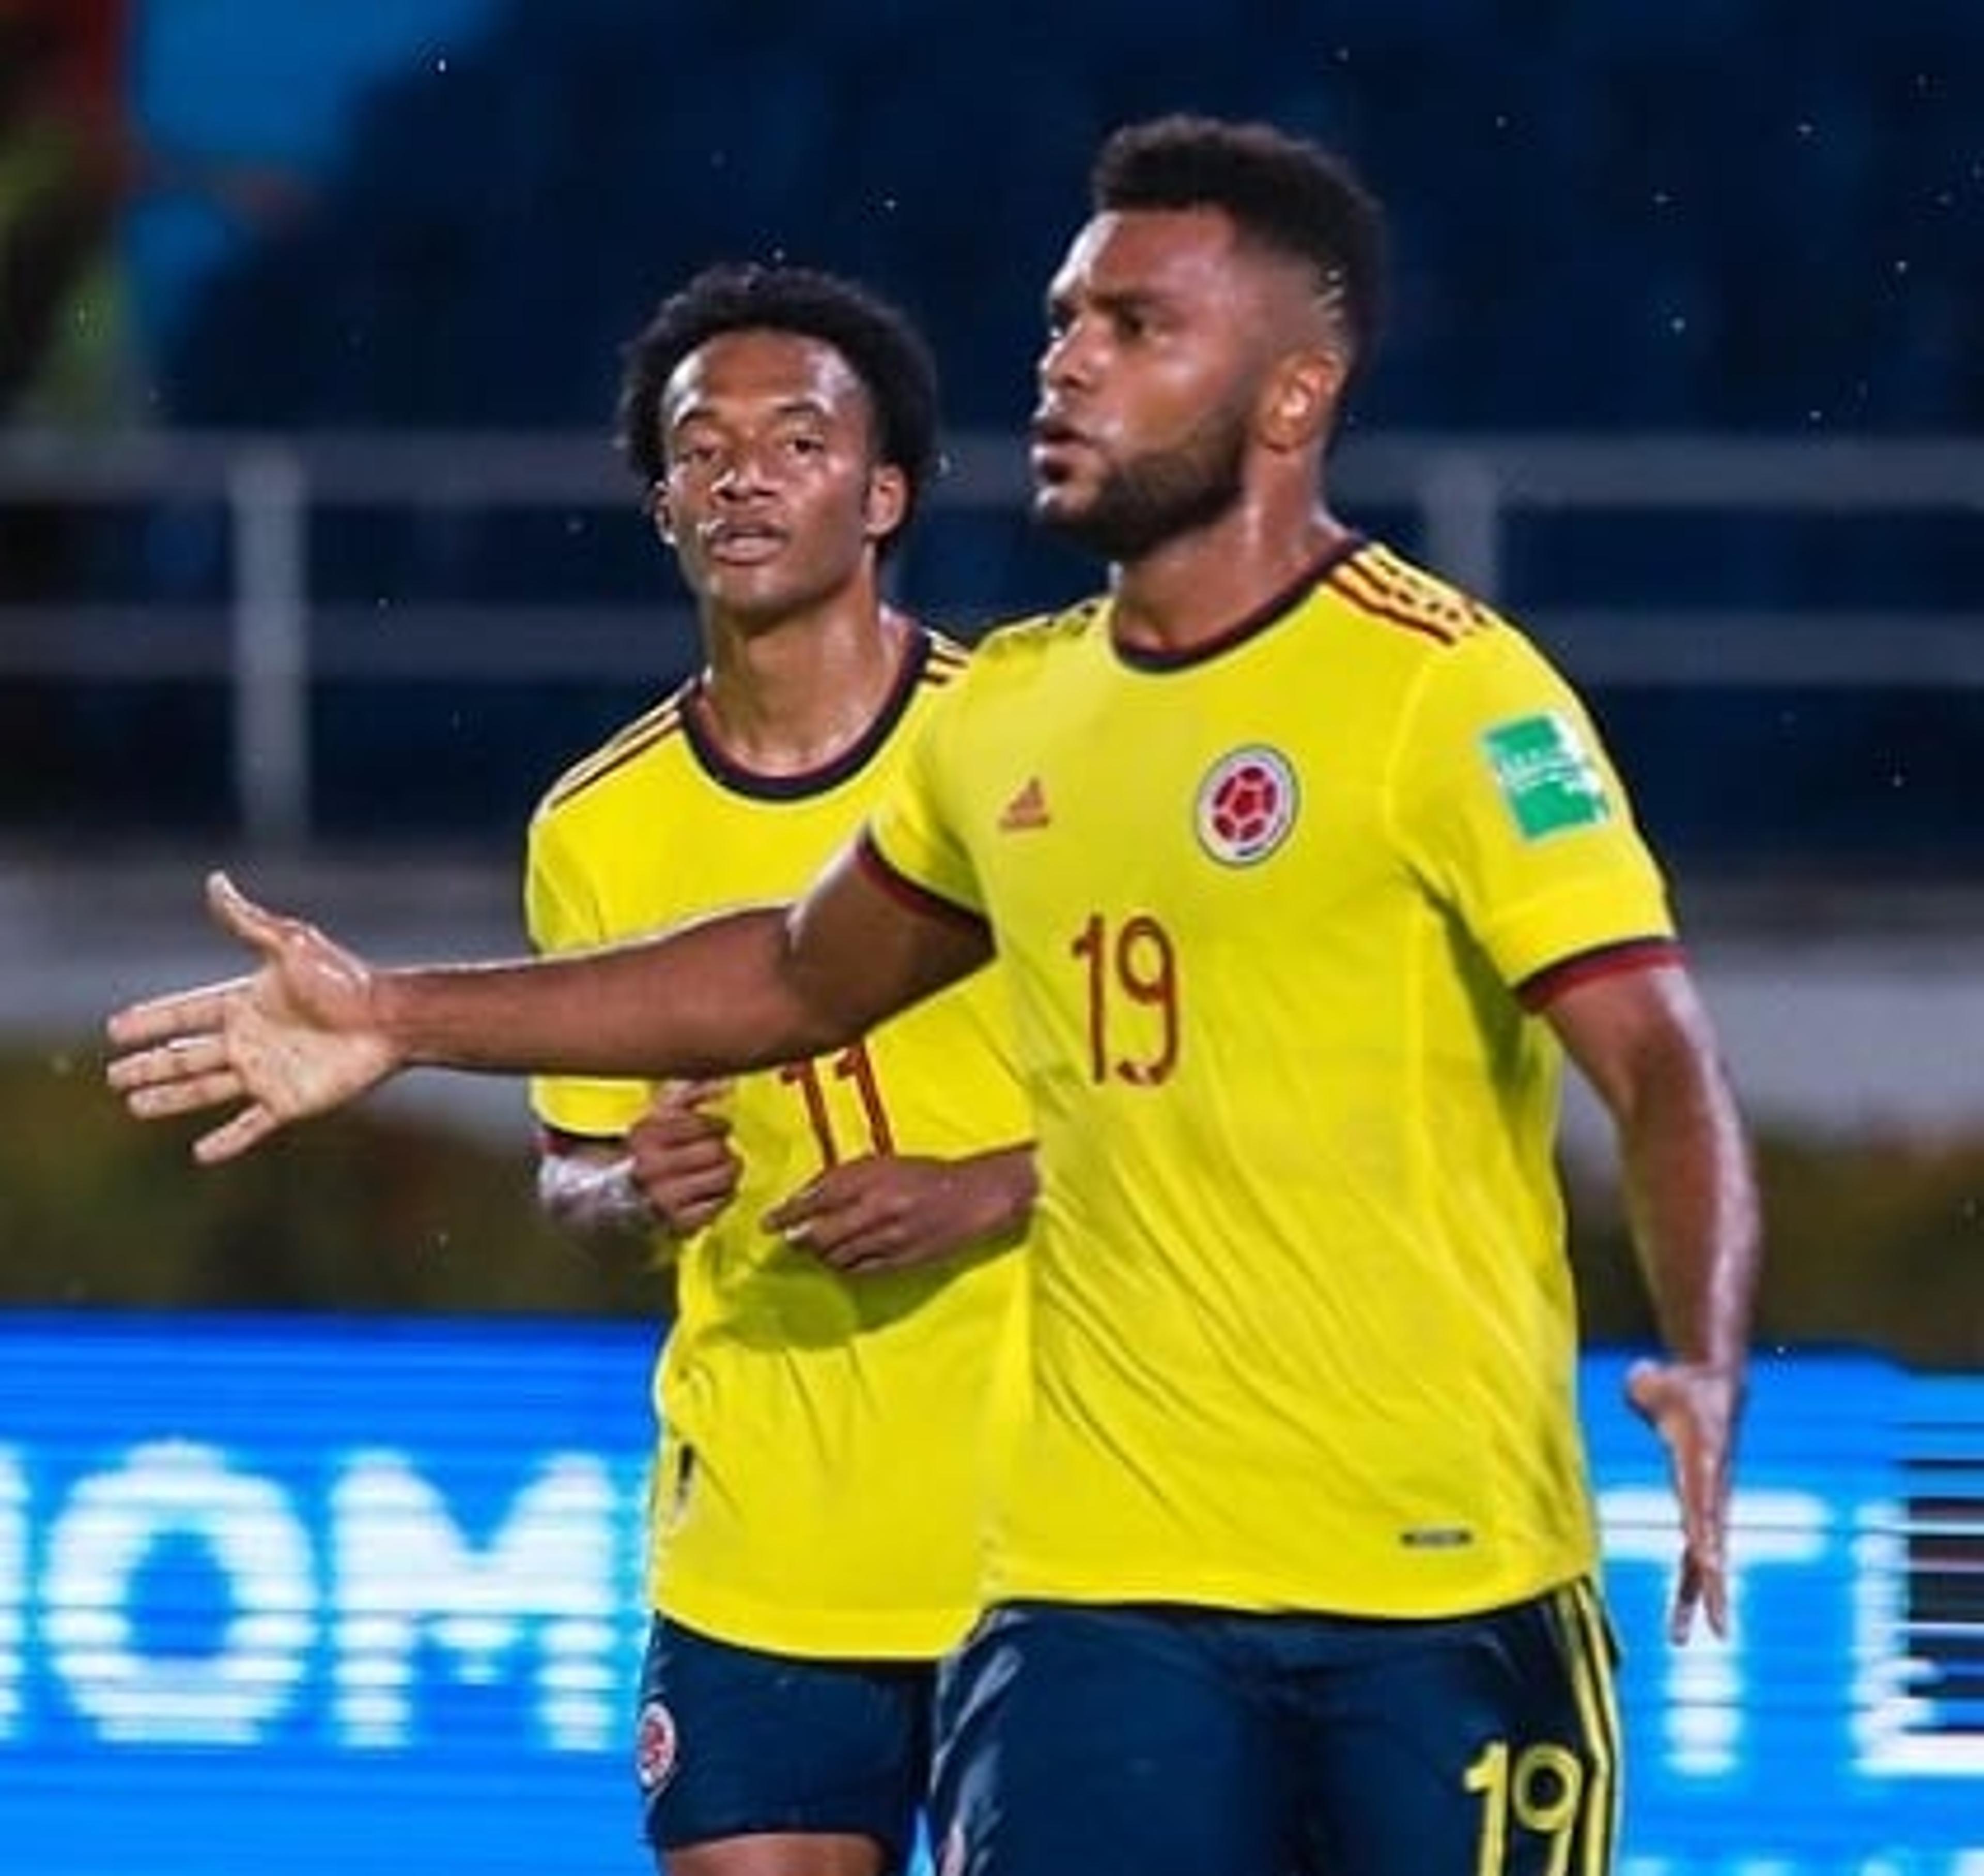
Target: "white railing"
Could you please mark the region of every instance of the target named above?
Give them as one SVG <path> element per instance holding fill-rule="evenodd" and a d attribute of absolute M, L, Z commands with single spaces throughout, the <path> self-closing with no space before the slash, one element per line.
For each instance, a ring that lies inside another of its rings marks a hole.
<path fill-rule="evenodd" d="M 394 606 L 393 632 L 364 631 L 310 591 L 310 518 L 320 508 L 628 510 L 627 474 L 597 436 L 472 434 L 142 434 L 108 442 L 18 434 L 0 438 L 0 503 L 39 500 L 110 505 L 212 502 L 228 516 L 229 593 L 225 607 L 48 604 L 0 608 L 0 674 L 88 680 L 210 678 L 230 685 L 233 772 L 244 838 L 262 847 L 300 846 L 310 834 L 310 685 L 319 677 L 429 678 L 648 674 L 656 621 L 653 602 Z M 1780 512 L 1799 517 L 1966 514 L 1984 521 L 1984 443 L 1928 440 L 1861 442 L 1684 437 L 1586 438 L 1369 435 L 1349 440 L 1334 474 L 1334 497 L 1347 514 L 1368 506 L 1409 510 L 1417 550 L 1429 563 L 1486 598 L 1503 598 L 1508 523 L 1525 512 Z M 1584 682 L 1984 687 L 1984 611 L 1766 615 L 1745 606 L 1654 610 L 1619 605 L 1523 615 Z M 1016 437 L 979 434 L 959 439 L 931 508 L 1018 511 L 1026 497 L 1025 455 Z M 950 621 L 982 621 L 1023 602 L 1020 595 L 927 595 L 933 612 Z"/>

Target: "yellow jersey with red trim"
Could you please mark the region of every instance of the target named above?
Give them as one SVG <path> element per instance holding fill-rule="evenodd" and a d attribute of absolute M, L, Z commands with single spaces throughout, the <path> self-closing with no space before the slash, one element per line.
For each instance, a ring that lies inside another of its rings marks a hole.
<path fill-rule="evenodd" d="M 1106 600 L 993 632 L 937 712 L 865 837 L 870 867 L 937 914 L 985 920 L 1007 970 L 1044 1184 L 1027 1263 L 1030 1383 L 997 1475 L 987 1595 L 1426 1617 L 1498 1606 L 1593 1569 L 1597 1553 L 1574 1393 L 1577 1324 L 1553 1155 L 1560 1051 L 1531 1009 L 1570 973 L 1639 964 L 1674 950 L 1664 887 L 1585 709 L 1523 635 L 1500 617 L 1377 544 L 1352 542 L 1258 617 L 1188 656 L 1141 655 L 1113 642 Z"/>
<path fill-rule="evenodd" d="M 996 971 L 987 971 L 831 1055 L 737 1078 L 723 1104 L 744 1168 L 740 1190 L 718 1221 L 679 1245 L 678 1315 L 658 1365 L 655 1399 L 663 1432 L 655 1476 L 650 1586 L 655 1607 L 696 1630 L 744 1646 L 819 1657 L 931 1657 L 956 1641 L 976 1606 L 986 1419 L 1017 1278 L 1015 1240 L 913 1271 L 846 1278 L 761 1228 L 762 1214 L 830 1164 L 876 1151 L 962 1158 L 1030 1138 Z M 741 904 L 791 899 L 853 833 L 896 768 L 933 698 L 964 669 L 964 654 L 946 639 L 919 633 L 890 705 L 857 745 L 826 771 L 771 779 L 737 769 L 705 732 L 692 684 L 572 767 L 549 791 L 531 825 L 526 897 L 533 941 L 546 952 L 595 945 Z M 652 1098 L 647 1084 L 558 1077 L 532 1083 L 534 1106 L 544 1125 L 564 1135 L 609 1141 L 622 1137 Z"/>

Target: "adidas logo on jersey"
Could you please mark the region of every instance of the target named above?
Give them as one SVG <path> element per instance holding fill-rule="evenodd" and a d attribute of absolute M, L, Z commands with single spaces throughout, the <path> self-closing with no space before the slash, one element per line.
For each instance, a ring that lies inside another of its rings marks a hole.
<path fill-rule="evenodd" d="M 1044 789 L 1037 776 L 1030 778 L 1001 811 L 997 825 L 1001 832 L 1031 831 L 1047 827 L 1051 821 Z"/>

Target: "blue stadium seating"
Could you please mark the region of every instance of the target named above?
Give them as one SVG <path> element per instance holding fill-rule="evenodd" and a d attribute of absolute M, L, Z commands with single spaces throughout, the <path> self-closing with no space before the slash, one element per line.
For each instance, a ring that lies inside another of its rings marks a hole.
<path fill-rule="evenodd" d="M 189 424 L 606 427 L 619 346 L 662 290 L 712 257 L 773 253 L 860 272 L 913 307 L 937 340 L 953 424 L 1011 427 L 1026 407 L 1043 282 L 1081 209 L 1084 170 L 1100 134 L 1122 119 L 1178 106 L 1275 117 L 1349 150 L 1392 204 L 1397 315 L 1358 417 L 1372 428 L 1902 434 L 1984 425 L 1984 280 L 1974 239 L 1981 199 L 1974 101 L 1984 95 L 1984 8 L 1958 0 L 1856 9 L 1697 0 L 1393 0 L 1325 15 L 1287 0 L 1153 9 L 1146 0 L 950 10 L 940 33 L 910 0 L 510 0 L 479 44 L 380 89 L 314 213 L 253 249 L 211 286 L 165 371 L 171 414 Z M 1973 603 L 1981 568 L 1975 529 L 1845 531 L 1821 551 L 1704 521 L 1677 554 L 1646 522 L 1515 544 L 1516 595 L 1657 590 L 1712 565 L 1723 604 Z M 560 545 L 528 527 L 392 540 L 377 525 L 333 532 L 319 552 L 327 581 L 498 593 L 549 585 Z M 976 522 L 913 548 L 903 570 L 914 595 L 995 590 L 1006 604 L 1037 603 L 1066 591 L 1065 564 Z M 1872 703 L 1811 760 L 1849 776 L 1886 732 Z M 1734 752 L 1752 742 L 1727 701 L 1700 720 Z M 1722 837 L 1677 809 L 1681 839 Z M 1644 730 L 1650 755 L 1664 762 L 1675 738 Z M 1622 703 L 1622 722 L 1667 715 Z"/>

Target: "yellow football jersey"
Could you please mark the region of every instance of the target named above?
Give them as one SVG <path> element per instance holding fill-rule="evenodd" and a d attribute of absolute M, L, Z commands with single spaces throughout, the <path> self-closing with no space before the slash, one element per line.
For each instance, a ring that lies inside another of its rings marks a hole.
<path fill-rule="evenodd" d="M 1354 544 L 1213 647 L 1168 658 L 1114 645 L 1105 601 L 990 635 L 870 827 L 868 856 L 903 885 L 990 921 L 1007 973 L 1045 1185 L 1029 1260 L 1031 1385 L 995 1501 L 990 1594 L 1413 1616 L 1461 1612 L 1518 1599 L 1594 1567 L 1597 1553 L 1573 1393 L 1577 1325 L 1552 1157 L 1558 1052 L 1533 1003 L 1567 972 L 1622 967 L 1674 951 L 1664 886 L 1580 703 L 1516 628 L 1377 544 Z"/>
<path fill-rule="evenodd" d="M 994 1389 L 995 1352 L 1017 1283 L 1013 1246 L 994 1246 L 930 1269 L 846 1279 L 760 1228 L 762 1214 L 829 1164 L 879 1151 L 957 1157 L 1024 1142 L 1031 1134 L 1004 1028 L 1007 1011 L 995 972 L 987 972 L 834 1054 L 739 1078 L 727 1103 L 743 1184 L 721 1218 L 681 1248 L 678 1317 L 657 1369 L 656 1405 L 665 1431 L 656 1471 L 652 1581 L 655 1606 L 697 1630 L 747 1646 L 815 1656 L 931 1657 L 956 1640 L 974 1609 L 984 1492 L 980 1431 Z M 964 654 L 945 640 L 919 634 L 893 702 L 860 744 L 823 772 L 772 779 L 737 769 L 703 732 L 691 686 L 633 724 L 554 785 L 531 826 L 527 899 L 533 940 L 546 951 L 596 944 L 739 904 L 790 898 L 850 836 L 896 766 L 931 700 L 964 669 Z M 533 1083 L 534 1105 L 546 1126 L 575 1136 L 618 1138 L 647 1107 L 652 1090 L 625 1082 L 546 1077 Z"/>

